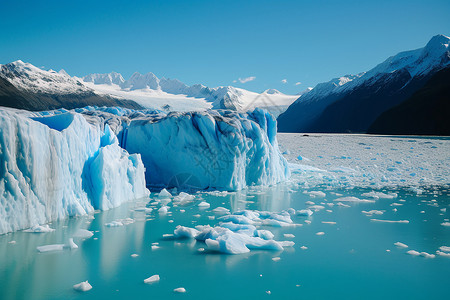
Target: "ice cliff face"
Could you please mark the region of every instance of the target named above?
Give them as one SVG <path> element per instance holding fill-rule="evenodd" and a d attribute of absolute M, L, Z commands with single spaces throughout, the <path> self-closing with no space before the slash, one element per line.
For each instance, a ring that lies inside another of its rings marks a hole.
<path fill-rule="evenodd" d="M 229 111 L 215 111 L 188 113 L 171 113 L 166 116 L 146 116 L 133 119 L 126 130 L 126 143 L 125 148 L 131 153 L 140 153 L 147 170 L 146 176 L 147 182 L 152 185 L 167 186 L 182 186 L 203 189 L 209 188 L 229 190 L 237 190 L 252 185 L 271 185 L 289 179 L 289 170 L 286 162 L 279 151 L 276 137 L 276 122 L 270 113 L 257 109 L 247 115 Z"/>
<path fill-rule="evenodd" d="M 213 111 L 189 113 L 165 113 L 158 111 L 137 111 L 118 107 L 98 108 L 89 107 L 72 111 L 63 110 L 35 113 L 10 109 L 0 109 L 0 196 L 0 234 L 26 228 L 70 216 L 87 214 L 96 209 L 106 210 L 118 206 L 126 201 L 147 196 L 146 184 L 153 186 L 204 189 L 238 190 L 250 185 L 271 185 L 286 180 L 290 175 L 287 163 L 279 151 L 276 136 L 276 120 L 268 113 L 259 109 L 243 114 L 230 111 Z"/>
<path fill-rule="evenodd" d="M 130 155 L 118 145 L 117 139 L 109 127 L 99 122 L 89 124 L 82 115 L 71 112 L 49 115 L 2 109 L 0 115 L 0 191 L 0 234 L 33 226 L 70 216 L 87 214 L 96 209 L 109 209 L 131 199 L 147 196 L 149 192 L 145 187 L 144 168 L 139 154 Z"/>

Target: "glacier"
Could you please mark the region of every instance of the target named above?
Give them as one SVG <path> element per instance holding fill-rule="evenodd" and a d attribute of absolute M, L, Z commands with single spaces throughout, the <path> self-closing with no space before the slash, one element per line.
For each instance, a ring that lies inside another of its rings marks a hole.
<path fill-rule="evenodd" d="M 91 213 L 96 209 L 109 209 L 129 200 L 148 196 L 149 192 L 146 187 L 144 173 L 145 169 L 139 154 L 130 154 L 119 146 L 118 141 L 108 125 L 88 123 L 82 115 L 62 110 L 58 114 L 34 113 L 9 109 L 0 109 L 0 191 L 0 234 L 27 228 L 70 216 L 82 215 Z"/>
<path fill-rule="evenodd" d="M 239 190 L 248 186 L 277 184 L 288 179 L 290 175 L 288 164 L 279 150 L 276 135 L 276 119 L 266 111 L 259 109 L 246 113 L 224 110 L 197 112 L 175 112 L 169 113 L 153 110 L 139 111 L 117 107 L 86 107 L 70 111 L 63 109 L 44 112 L 31 112 L 5 108 L 0 110 L 0 191 L 0 234 L 31 227 L 67 217 L 92 213 L 95 209 L 106 210 L 116 207 L 127 201 L 149 196 L 148 187 L 175 187 L 183 189 L 197 189 Z"/>

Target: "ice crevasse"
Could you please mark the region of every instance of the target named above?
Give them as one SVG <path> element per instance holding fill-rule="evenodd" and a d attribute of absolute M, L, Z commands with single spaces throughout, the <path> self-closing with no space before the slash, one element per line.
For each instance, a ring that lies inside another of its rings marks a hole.
<path fill-rule="evenodd" d="M 22 229 L 70 216 L 87 214 L 97 209 L 104 210 L 119 206 L 123 202 L 136 198 L 148 196 L 149 192 L 146 187 L 144 174 L 145 169 L 139 154 L 130 154 L 119 146 L 118 140 L 109 126 L 100 122 L 88 123 L 82 115 L 74 112 L 61 111 L 47 115 L 43 113 L 32 113 L 10 109 L 0 109 L 0 234 Z"/>

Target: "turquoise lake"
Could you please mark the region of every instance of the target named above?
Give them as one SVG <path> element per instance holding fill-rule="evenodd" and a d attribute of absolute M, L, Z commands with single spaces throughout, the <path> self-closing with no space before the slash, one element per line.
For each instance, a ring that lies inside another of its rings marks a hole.
<path fill-rule="evenodd" d="M 382 138 L 346 137 L 336 138 L 334 147 L 320 147 L 335 138 L 323 136 L 323 141 L 308 143 L 296 136 L 283 135 L 278 139 L 290 163 L 304 164 L 300 171 L 294 172 L 292 181 L 271 187 L 250 189 L 222 195 L 199 192 L 193 202 L 187 205 L 171 207 L 168 214 L 160 215 L 156 209 L 149 213 L 134 210 L 152 204 L 154 199 L 141 199 L 112 210 L 54 222 L 49 226 L 57 230 L 47 233 L 17 232 L 0 236 L 0 299 L 264 299 L 448 299 L 450 281 L 450 257 L 440 255 L 430 258 L 406 254 L 409 249 L 434 254 L 442 246 L 450 246 L 450 227 L 445 225 L 450 217 L 450 195 L 448 171 L 449 155 L 448 140 L 432 139 L 416 139 L 412 147 L 411 137 L 403 142 L 390 138 L 381 141 L 384 146 L 376 145 Z M 211 210 L 217 207 L 226 207 L 232 211 L 249 210 L 280 212 L 292 208 L 296 210 L 304 209 L 312 205 L 324 206 L 309 217 L 293 215 L 292 220 L 299 226 L 285 227 L 261 226 L 273 232 L 276 240 L 291 240 L 296 244 L 280 252 L 258 250 L 243 254 L 232 255 L 197 251 L 206 244 L 193 240 L 173 240 L 162 235 L 173 233 L 176 226 L 216 225 L 218 216 Z M 65 243 L 80 227 L 94 232 L 93 237 L 86 239 L 74 239 L 78 249 L 39 253 L 35 247 L 51 244 Z M 85 292 L 74 291 L 73 285 L 87 280 L 93 286 L 92 290 Z M 133 218 L 133 223 L 118 227 L 106 227 L 106 223 L 126 218 Z M 376 165 L 379 175 L 366 180 L 373 167 L 373 158 L 382 158 Z M 372 198 L 362 195 L 371 192 L 397 196 L 390 198 Z M 355 197 L 359 199 L 371 199 L 370 202 L 338 202 L 344 197 Z M 145 285 L 144 279 L 158 273 L 161 281 Z M 408 176 L 406 185 L 401 186 L 396 179 Z M 201 210 L 198 205 L 203 200 L 212 206 Z M 409 165 L 408 155 L 422 157 Z M 172 291 L 183 286 L 187 293 L 177 294 Z M 397 248 L 396 242 L 405 243 L 409 248 Z M 381 222 L 402 220 L 408 222 L 398 223 Z M 324 192 L 324 198 L 312 192 Z M 341 151 L 346 151 L 346 158 L 342 159 Z M 158 248 L 152 250 L 152 243 L 157 243 Z M 158 198 L 153 190 L 150 198 Z M 416 177 L 428 178 L 426 183 Z M 410 188 L 410 182 L 420 187 Z M 305 166 L 317 168 L 308 171 Z M 338 166 L 339 171 L 329 171 Z M 390 171 L 395 166 L 398 170 Z"/>

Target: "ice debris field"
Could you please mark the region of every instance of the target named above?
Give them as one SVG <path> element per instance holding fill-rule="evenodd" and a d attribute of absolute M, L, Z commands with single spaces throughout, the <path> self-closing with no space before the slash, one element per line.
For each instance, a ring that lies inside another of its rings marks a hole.
<path fill-rule="evenodd" d="M 246 115 L 230 112 L 173 113 L 168 115 L 157 111 L 135 111 L 112 108 L 84 108 L 75 112 L 61 111 L 34 113 L 6 110 L 1 112 L 1 186 L 5 191 L 0 197 L 1 228 L 0 251 L 2 270 L 0 277 L 0 299 L 53 299 L 150 297 L 158 299 L 182 296 L 194 300 L 213 294 L 215 299 L 235 299 L 271 297 L 278 299 L 328 299 L 332 298 L 397 299 L 446 298 L 450 273 L 450 140 L 446 138 L 382 137 L 358 135 L 276 134 L 276 122 L 260 109 Z"/>

